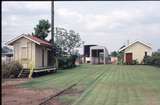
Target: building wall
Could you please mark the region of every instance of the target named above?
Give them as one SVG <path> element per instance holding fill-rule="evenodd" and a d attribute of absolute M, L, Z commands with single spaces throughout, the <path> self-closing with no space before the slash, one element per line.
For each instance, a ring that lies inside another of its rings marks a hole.
<path fill-rule="evenodd" d="M 13 45 L 14 49 L 14 60 L 18 61 L 22 64 L 24 68 L 30 68 L 31 63 L 35 68 L 40 67 L 42 67 L 42 49 L 44 49 L 44 66 L 48 66 L 48 51 L 46 47 L 40 46 L 29 40 L 25 38 L 21 38 L 19 39 L 16 41 L 15 41 Z"/>
<path fill-rule="evenodd" d="M 126 49 L 125 49 L 124 53 L 132 53 L 132 57 L 134 61 L 135 60 L 137 59 L 137 60 L 140 64 L 142 62 L 145 55 L 145 52 L 147 52 L 147 55 L 151 56 L 152 54 L 152 49 L 138 42 L 139 43 L 136 43 L 130 46 Z M 124 62 L 126 62 L 126 54 L 124 54 Z"/>
<path fill-rule="evenodd" d="M 100 64 L 98 63 L 103 64 L 104 62 L 104 58 L 102 57 L 91 57 L 91 64 Z"/>
<path fill-rule="evenodd" d="M 48 52 L 47 48 L 46 48 L 42 46 L 36 45 L 36 67 L 42 67 L 43 66 L 42 63 L 42 53 L 43 51 L 42 50 L 44 49 L 44 66 L 48 66 Z"/>
<path fill-rule="evenodd" d="M 22 64 L 24 68 L 29 68 L 31 63 L 34 65 L 35 65 L 35 43 L 34 43 L 31 41 L 25 38 L 22 38 L 18 39 L 18 40 L 14 42 L 13 47 L 14 45 L 14 60 L 18 61 Z"/>
<path fill-rule="evenodd" d="M 117 64 L 118 60 L 118 57 L 111 57 L 111 63 L 113 64 Z"/>
<path fill-rule="evenodd" d="M 48 66 L 48 52 L 47 48 L 45 48 L 44 53 L 44 66 Z"/>
<path fill-rule="evenodd" d="M 35 54 L 36 58 L 35 61 L 36 59 L 36 65 L 35 63 L 36 67 L 41 67 L 42 65 L 42 48 L 40 46 L 36 45 L 36 56 Z"/>
<path fill-rule="evenodd" d="M 90 64 L 91 58 L 89 57 L 85 57 L 85 63 L 88 63 L 89 62 Z"/>

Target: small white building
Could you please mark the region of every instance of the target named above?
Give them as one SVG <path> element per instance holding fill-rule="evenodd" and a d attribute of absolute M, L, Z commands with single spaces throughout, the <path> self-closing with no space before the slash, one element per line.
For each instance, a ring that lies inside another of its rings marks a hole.
<path fill-rule="evenodd" d="M 152 54 L 152 49 L 151 45 L 145 43 L 140 41 L 136 41 L 132 43 L 128 43 L 128 44 L 127 46 L 120 49 L 119 52 L 123 51 L 124 53 L 123 57 L 123 61 L 127 63 L 128 64 L 132 64 L 133 62 L 133 60 L 137 60 L 138 62 L 143 64 L 144 55 L 145 56 L 151 56 Z"/>
<path fill-rule="evenodd" d="M 89 63 L 94 64 L 104 64 L 108 63 L 109 59 L 109 57 L 108 50 L 103 46 L 94 46 L 90 47 L 90 58 L 91 62 Z"/>
<path fill-rule="evenodd" d="M 14 50 L 13 57 L 14 57 L 14 61 L 17 61 L 23 65 L 23 68 L 29 68 L 31 63 L 32 65 L 33 63 L 34 68 L 48 67 L 49 65 L 49 61 L 48 63 L 49 59 L 48 59 L 49 54 L 49 50 L 50 50 L 52 46 L 51 43 L 45 40 L 43 40 L 35 36 L 24 34 L 21 35 L 11 40 L 6 43 L 7 44 L 11 46 L 13 46 Z"/>

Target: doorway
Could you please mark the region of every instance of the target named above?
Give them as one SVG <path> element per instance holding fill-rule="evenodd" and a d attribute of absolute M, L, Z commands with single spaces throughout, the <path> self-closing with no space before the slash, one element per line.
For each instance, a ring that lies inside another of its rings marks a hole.
<path fill-rule="evenodd" d="M 128 64 L 132 64 L 132 53 L 126 53 L 126 63 Z"/>

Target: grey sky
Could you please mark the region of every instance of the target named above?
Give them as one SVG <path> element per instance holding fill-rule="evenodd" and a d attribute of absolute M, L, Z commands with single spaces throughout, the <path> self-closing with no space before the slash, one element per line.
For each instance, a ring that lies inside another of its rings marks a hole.
<path fill-rule="evenodd" d="M 82 40 L 84 40 L 86 44 L 96 44 L 106 46 L 110 52 L 114 50 L 118 50 L 127 40 L 133 41 L 138 40 L 146 42 L 152 44 L 154 51 L 160 48 L 160 16 L 159 12 L 160 8 L 160 2 L 156 1 L 138 1 L 140 2 L 132 1 L 104 1 L 106 2 L 100 1 L 101 2 L 93 1 L 84 2 L 82 1 L 73 2 L 71 1 L 67 2 L 55 2 L 55 26 L 62 27 L 69 29 L 73 29 L 81 35 Z M 33 27 L 37 24 L 39 19 L 48 19 L 50 22 L 51 15 L 50 11 L 51 3 L 49 2 L 2 2 L 2 41 L 7 41 L 23 33 L 30 33 L 33 31 Z"/>

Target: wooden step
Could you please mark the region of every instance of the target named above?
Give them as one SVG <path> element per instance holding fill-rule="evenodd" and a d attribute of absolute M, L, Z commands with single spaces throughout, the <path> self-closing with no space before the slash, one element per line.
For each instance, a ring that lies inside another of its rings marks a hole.
<path fill-rule="evenodd" d="M 28 78 L 30 71 L 28 70 L 22 70 L 20 76 L 19 74 L 19 78 Z"/>

